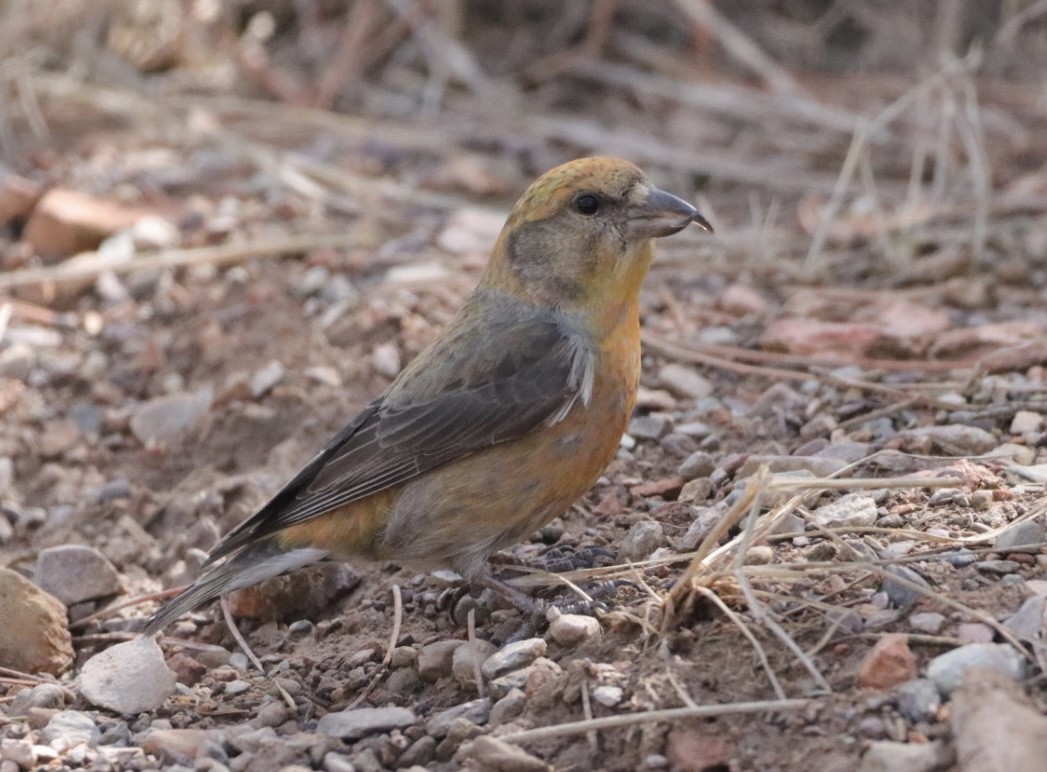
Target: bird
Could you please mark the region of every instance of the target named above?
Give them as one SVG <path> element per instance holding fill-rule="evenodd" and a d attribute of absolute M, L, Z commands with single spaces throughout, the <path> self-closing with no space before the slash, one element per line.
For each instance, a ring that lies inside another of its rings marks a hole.
<path fill-rule="evenodd" d="M 566 511 L 595 482 L 616 453 L 634 406 L 641 370 L 639 293 L 654 258 L 653 239 L 675 234 L 693 223 L 712 233 L 712 227 L 692 204 L 653 186 L 644 172 L 628 160 L 589 156 L 557 166 L 533 181 L 511 210 L 478 283 L 446 328 L 368 405 L 259 510 L 227 534 L 209 554 L 199 578 L 162 606 L 145 624 L 143 635 L 155 635 L 183 614 L 232 591 L 325 559 L 387 561 L 424 570 L 448 567 L 467 579 L 506 593 L 507 585 L 495 579 L 486 565 L 490 554 L 520 541 Z"/>

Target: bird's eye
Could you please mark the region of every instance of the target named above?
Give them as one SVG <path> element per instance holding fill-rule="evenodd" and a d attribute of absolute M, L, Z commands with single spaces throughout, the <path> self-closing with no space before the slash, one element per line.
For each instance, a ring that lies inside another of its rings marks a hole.
<path fill-rule="evenodd" d="M 600 202 L 597 196 L 590 194 L 585 194 L 578 197 L 575 201 L 575 207 L 577 211 L 584 215 L 593 215 L 600 209 Z"/>

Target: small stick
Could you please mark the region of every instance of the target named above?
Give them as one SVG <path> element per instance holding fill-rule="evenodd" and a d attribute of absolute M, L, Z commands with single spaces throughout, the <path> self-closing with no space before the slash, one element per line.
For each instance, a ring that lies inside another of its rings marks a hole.
<path fill-rule="evenodd" d="M 255 654 L 238 628 L 233 618 L 227 597 L 223 595 L 220 600 L 220 607 L 226 624 L 238 645 L 247 657 L 263 675 L 266 675 L 266 671 L 259 659 Z"/>
<path fill-rule="evenodd" d="M 809 705 L 811 701 L 803 699 L 771 700 L 689 707 L 656 710 L 564 723 L 506 734 L 498 737 L 500 741 L 518 744 L 531 741 L 578 734 L 596 730 L 625 727 L 643 723 L 664 722 L 697 718 L 705 718 L 750 713 L 799 710 Z"/>
<path fill-rule="evenodd" d="M 394 616 L 392 629 L 388 646 L 382 664 L 386 666 L 390 665 L 393 650 L 395 649 L 400 634 L 403 615 L 403 608 L 401 591 L 398 584 L 393 583 L 392 588 L 394 607 Z"/>

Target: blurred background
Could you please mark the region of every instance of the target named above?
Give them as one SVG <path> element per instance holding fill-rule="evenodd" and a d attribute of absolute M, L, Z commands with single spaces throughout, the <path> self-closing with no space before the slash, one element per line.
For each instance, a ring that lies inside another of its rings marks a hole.
<path fill-rule="evenodd" d="M 763 265 L 803 256 L 798 276 L 824 278 L 826 269 L 844 278 L 912 268 L 911 259 L 941 246 L 940 228 L 978 260 L 993 246 L 992 213 L 1018 214 L 1043 203 L 1044 126 L 1047 7 L 1036 1 L 917 0 L 902 4 L 872 0 L 713 3 L 708 0 L 520 0 L 516 2 L 393 0 L 139 0 L 126 2 L 5 0 L 0 6 L 0 156 L 7 170 L 44 186 L 65 178 L 97 193 L 164 208 L 187 195 L 307 199 L 334 220 L 319 229 L 402 205 L 439 213 L 465 198 L 504 206 L 534 175 L 568 158 L 594 153 L 623 155 L 656 173 L 662 185 L 694 197 L 722 227 L 720 247 Z M 53 245 L 3 249 L 6 270 L 54 255 Z M 182 211 L 175 218 L 183 247 L 198 242 Z M 6 216 L 8 235 L 20 236 L 19 217 Z M 877 241 L 875 260 L 858 249 Z"/>

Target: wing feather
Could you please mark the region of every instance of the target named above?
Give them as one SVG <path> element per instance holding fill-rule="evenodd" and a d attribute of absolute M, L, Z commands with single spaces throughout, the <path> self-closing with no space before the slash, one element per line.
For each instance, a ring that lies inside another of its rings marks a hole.
<path fill-rule="evenodd" d="M 480 346 L 470 349 L 452 329 L 419 357 L 383 395 L 369 406 L 255 515 L 233 530 L 213 551 L 209 563 L 265 536 L 405 482 L 439 466 L 495 444 L 516 439 L 542 426 L 562 420 L 576 403 L 589 405 L 595 374 L 595 349 L 565 316 L 545 314 L 521 321 L 511 313 L 503 324 L 494 323 Z"/>

